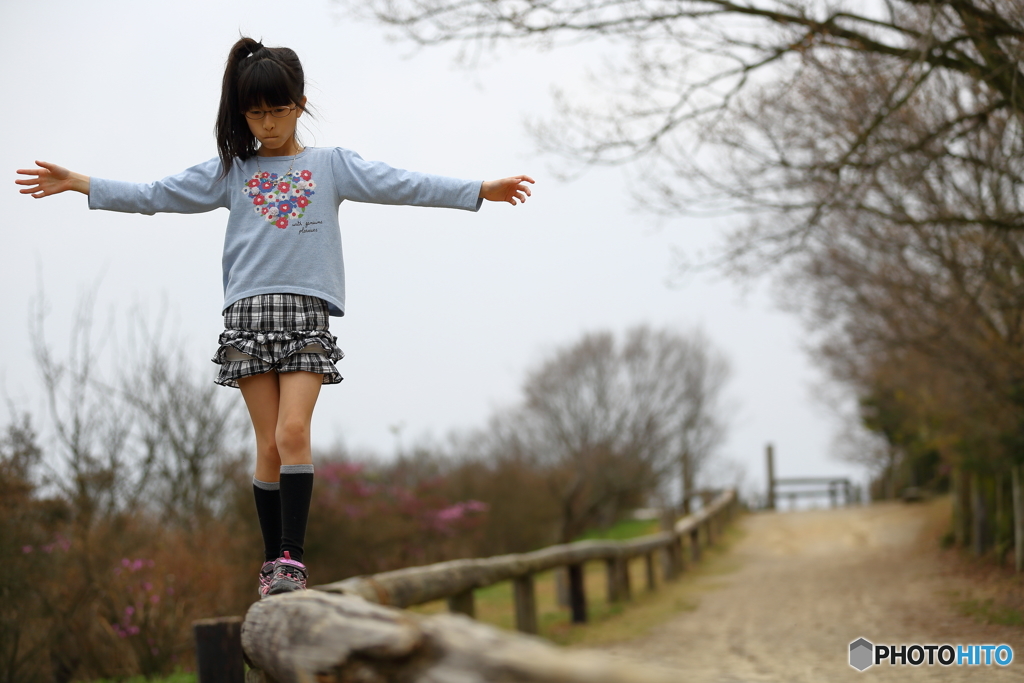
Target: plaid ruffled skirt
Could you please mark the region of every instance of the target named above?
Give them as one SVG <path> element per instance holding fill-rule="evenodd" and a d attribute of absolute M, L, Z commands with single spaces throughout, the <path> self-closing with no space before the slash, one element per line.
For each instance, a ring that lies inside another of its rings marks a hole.
<path fill-rule="evenodd" d="M 304 371 L 323 374 L 323 384 L 341 383 L 342 378 L 334 364 L 344 356 L 336 344 L 337 338 L 329 332 L 329 312 L 327 302 L 316 297 L 293 294 L 263 294 L 243 299 L 231 304 L 224 312 L 224 331 L 219 338 L 219 347 L 212 360 L 220 366 L 216 384 L 237 388 L 239 379 L 275 370 L 279 373 Z"/>

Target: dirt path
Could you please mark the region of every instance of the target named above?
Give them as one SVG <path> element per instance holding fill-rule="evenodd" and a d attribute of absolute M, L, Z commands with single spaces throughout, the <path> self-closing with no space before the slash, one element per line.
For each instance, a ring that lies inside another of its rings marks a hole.
<path fill-rule="evenodd" d="M 751 515 L 742 520 L 743 537 L 729 554 L 740 570 L 696 579 L 703 585 L 698 607 L 657 628 L 644 637 L 607 648 L 620 657 L 663 665 L 679 672 L 680 683 L 825 683 L 833 681 L 1024 681 L 1024 629 L 984 625 L 954 610 L 952 592 L 970 590 L 961 580 L 942 574 L 934 539 L 935 504 L 915 506 L 888 504 L 846 509 Z M 945 643 L 1005 643 L 1014 648 L 1014 662 L 1008 667 L 874 666 L 861 673 L 848 666 L 848 644 L 861 636 L 876 644 Z"/>

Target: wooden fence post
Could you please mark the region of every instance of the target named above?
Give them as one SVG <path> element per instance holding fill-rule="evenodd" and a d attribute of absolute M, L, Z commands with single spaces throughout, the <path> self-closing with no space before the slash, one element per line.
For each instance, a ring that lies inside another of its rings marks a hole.
<path fill-rule="evenodd" d="M 453 613 L 460 613 L 475 619 L 475 606 L 474 591 L 471 589 L 449 597 L 447 601 L 449 611 Z"/>
<path fill-rule="evenodd" d="M 607 600 L 609 604 L 617 602 L 621 599 L 620 582 L 620 574 L 618 566 L 618 559 L 615 558 L 605 559 L 607 584 Z"/>
<path fill-rule="evenodd" d="M 532 573 L 513 579 L 516 628 L 521 632 L 533 634 L 537 634 L 538 630 L 535 585 Z"/>
<path fill-rule="evenodd" d="M 617 561 L 617 570 L 620 593 L 620 598 L 626 601 L 632 600 L 631 588 L 631 584 L 629 572 L 629 558 L 619 558 Z"/>
<path fill-rule="evenodd" d="M 193 621 L 193 632 L 196 645 L 197 683 L 244 683 L 243 652 L 241 642 L 241 631 L 242 617 L 223 617 Z"/>
<path fill-rule="evenodd" d="M 767 480 L 767 503 L 766 507 L 771 510 L 776 509 L 775 490 L 774 461 L 773 454 L 773 448 L 772 444 L 767 444 L 766 448 Z"/>
<path fill-rule="evenodd" d="M 695 563 L 700 561 L 701 547 L 699 527 L 694 527 L 690 533 L 691 560 Z"/>
<path fill-rule="evenodd" d="M 587 623 L 587 611 L 584 578 L 584 567 L 582 563 L 568 565 L 569 588 L 570 598 L 570 605 L 572 617 L 572 623 Z"/>
<path fill-rule="evenodd" d="M 664 581 L 672 581 L 676 576 L 676 561 L 674 555 L 674 543 L 663 547 L 660 553 L 662 564 L 662 575 Z"/>
<path fill-rule="evenodd" d="M 645 554 L 645 566 L 647 587 L 648 591 L 654 591 L 656 588 L 655 565 L 653 552 L 649 552 Z"/>

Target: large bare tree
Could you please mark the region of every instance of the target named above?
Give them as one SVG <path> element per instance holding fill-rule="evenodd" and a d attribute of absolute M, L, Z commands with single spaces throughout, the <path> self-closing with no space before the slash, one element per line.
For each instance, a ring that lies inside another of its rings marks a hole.
<path fill-rule="evenodd" d="M 701 333 L 684 334 L 641 326 L 629 330 L 620 341 L 608 332 L 589 334 L 567 347 L 558 350 L 529 373 L 524 385 L 524 402 L 513 414 L 494 423 L 499 452 L 530 458 L 545 472 L 545 479 L 560 510 L 558 537 L 561 542 L 569 542 L 589 527 L 613 521 L 626 509 L 640 505 L 666 485 L 681 464 L 685 487 L 693 487 L 700 471 L 719 444 L 725 430 L 720 398 L 728 372 L 726 362 Z"/>
<path fill-rule="evenodd" d="M 560 116 L 537 127 L 543 146 L 584 164 L 632 162 L 644 180 L 637 184 L 647 206 L 671 212 L 713 209 L 741 210 L 773 216 L 753 223 L 732 248 L 776 257 L 798 250 L 809 233 L 827 221 L 846 196 L 858 195 L 877 172 L 940 165 L 947 154 L 967 163 L 989 164 L 1016 184 L 1018 169 L 1004 168 L 1006 158 L 1020 158 L 1024 89 L 1020 64 L 1024 51 L 1024 0 L 881 0 L 877 2 L 814 0 L 374 0 L 348 3 L 355 12 L 374 17 L 422 46 L 450 42 L 489 47 L 508 40 L 552 45 L 581 40 L 601 40 L 624 53 L 598 80 L 607 97 L 604 106 L 577 106 L 568 98 L 560 99 Z M 810 81 L 845 100 L 843 89 L 856 82 L 863 97 L 839 127 L 826 110 L 791 97 Z M 786 100 L 796 117 L 789 132 L 803 132 L 803 145 L 791 146 L 790 136 L 755 125 L 778 100 Z M 1022 227 L 1020 210 L 995 216 L 974 209 L 943 216 L 950 225 L 982 224 L 1007 229 Z M 979 158 L 971 140 L 980 131 L 999 134 L 1003 143 L 1001 159 Z M 921 100 L 929 101 L 928 120 L 909 128 L 905 125 Z"/>

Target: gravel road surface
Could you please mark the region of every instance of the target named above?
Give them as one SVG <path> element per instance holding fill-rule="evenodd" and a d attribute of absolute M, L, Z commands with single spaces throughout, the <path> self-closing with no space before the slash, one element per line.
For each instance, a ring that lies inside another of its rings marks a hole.
<path fill-rule="evenodd" d="M 740 566 L 739 570 L 695 579 L 702 584 L 697 609 L 679 615 L 640 638 L 606 648 L 619 657 L 667 667 L 678 672 L 680 683 L 824 683 L 834 681 L 1024 681 L 1024 628 L 987 625 L 960 613 L 954 603 L 972 594 L 973 587 L 946 569 L 936 542 L 937 503 L 907 505 L 895 503 L 833 510 L 752 514 L 741 520 L 743 535 L 726 558 Z M 862 637 L 876 644 L 1007 644 L 1014 648 L 1014 662 L 1008 666 L 873 666 L 860 673 L 848 665 L 849 643 Z"/>

